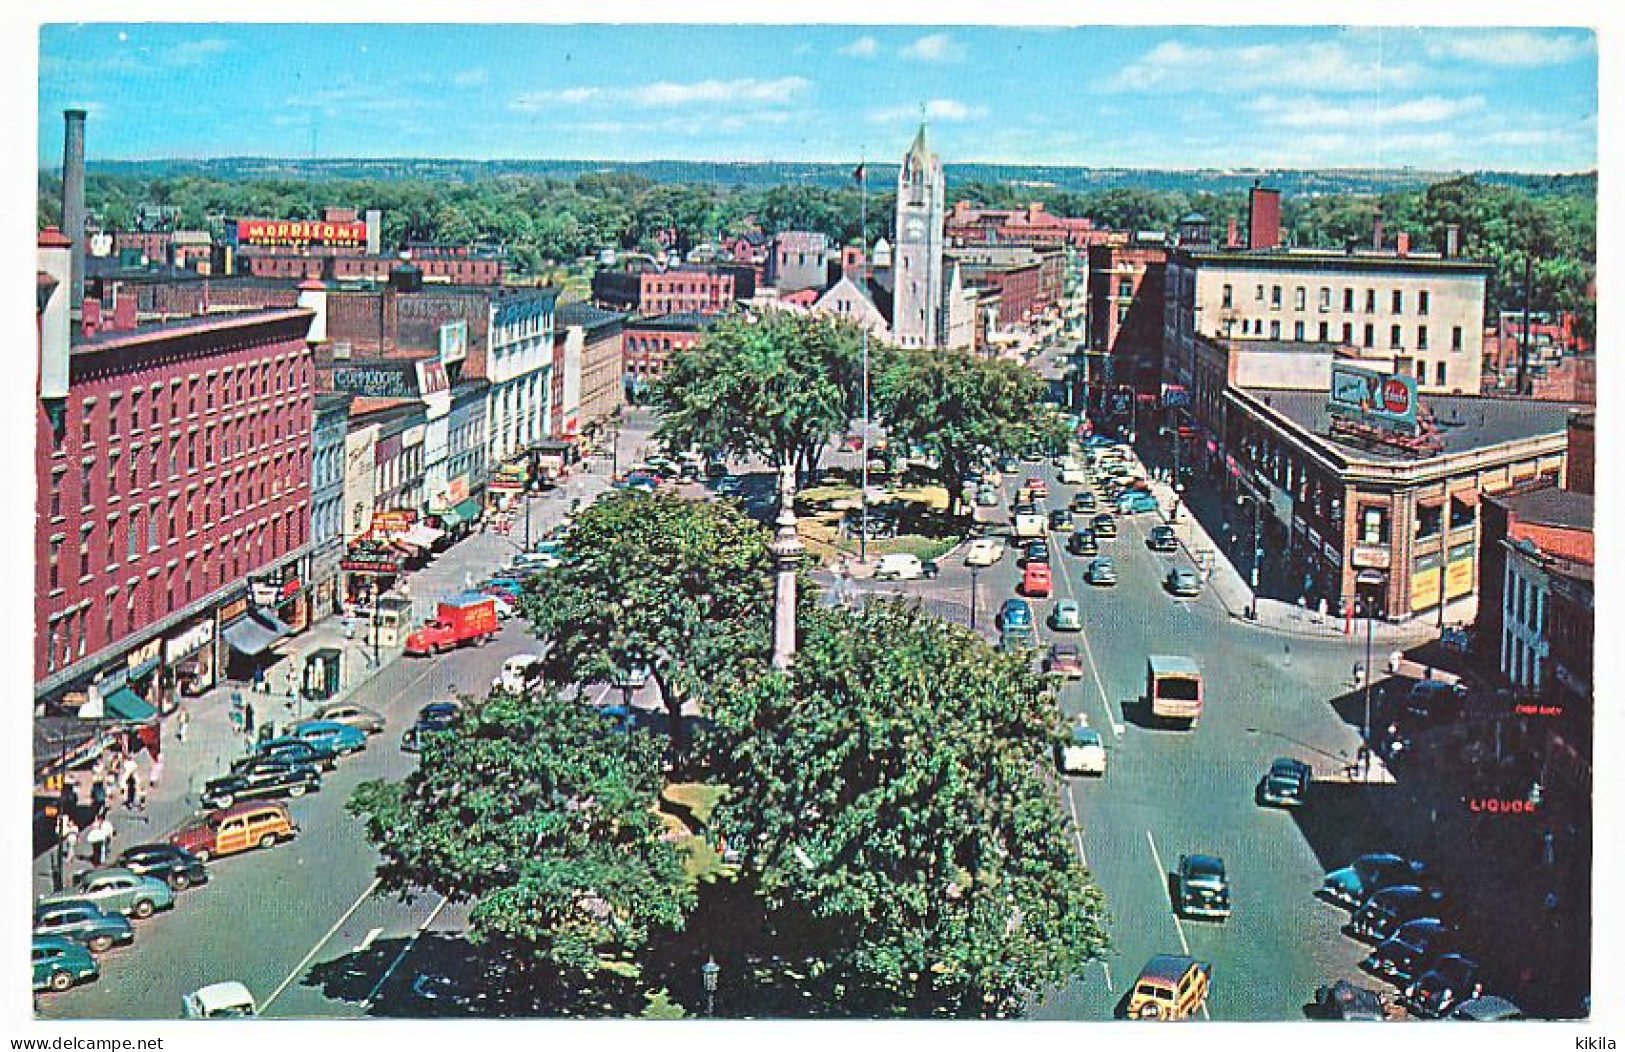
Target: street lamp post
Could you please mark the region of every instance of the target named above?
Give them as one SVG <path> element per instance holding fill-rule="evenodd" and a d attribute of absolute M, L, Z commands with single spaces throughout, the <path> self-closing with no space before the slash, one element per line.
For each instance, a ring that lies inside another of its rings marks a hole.
<path fill-rule="evenodd" d="M 1253 515 L 1251 586 L 1251 598 L 1246 614 L 1249 620 L 1257 620 L 1257 592 L 1260 580 L 1262 549 L 1261 544 L 1261 517 L 1260 498 L 1255 494 L 1250 492 L 1237 496 L 1238 505 L 1250 503 Z"/>
<path fill-rule="evenodd" d="M 1372 692 L 1374 676 L 1373 665 L 1374 597 L 1367 595 L 1365 616 L 1367 627 L 1366 644 L 1363 739 L 1368 749 L 1371 741 Z"/>
<path fill-rule="evenodd" d="M 708 956 L 706 963 L 701 968 L 702 979 L 706 1000 L 706 1006 L 705 1013 L 708 1018 L 714 1016 L 714 1004 L 720 969 L 713 957 Z"/>
<path fill-rule="evenodd" d="M 972 566 L 971 572 L 970 619 L 970 628 L 974 631 L 977 627 L 977 611 L 979 566 Z"/>

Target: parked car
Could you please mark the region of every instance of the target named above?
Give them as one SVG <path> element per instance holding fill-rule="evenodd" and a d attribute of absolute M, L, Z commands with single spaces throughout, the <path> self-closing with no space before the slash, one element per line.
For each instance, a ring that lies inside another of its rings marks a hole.
<path fill-rule="evenodd" d="M 325 770 L 335 769 L 338 755 L 335 749 L 323 742 L 282 736 L 257 743 L 249 756 L 234 762 L 231 768 L 234 774 L 251 765 L 255 760 L 268 759 L 291 764 L 309 764 Z"/>
<path fill-rule="evenodd" d="M 1059 632 L 1077 632 L 1082 630 L 1081 609 L 1077 602 L 1069 600 L 1063 600 L 1057 603 L 1049 618 L 1049 623 L 1052 630 Z"/>
<path fill-rule="evenodd" d="M 1329 872 L 1323 880 L 1320 894 L 1350 909 L 1356 908 L 1374 893 L 1386 887 L 1414 883 L 1427 870 L 1423 863 L 1387 853 L 1373 853 L 1360 856 L 1347 866 Z"/>
<path fill-rule="evenodd" d="M 1412 684 L 1404 703 L 1404 712 L 1414 719 L 1427 722 L 1436 722 L 1460 715 L 1465 699 L 1465 690 L 1457 684 L 1428 679 Z"/>
<path fill-rule="evenodd" d="M 1416 885 L 1390 886 L 1374 893 L 1351 917 L 1348 929 L 1353 936 L 1377 943 L 1384 941 L 1406 922 L 1425 917 L 1436 916 L 1442 901 L 1442 894 L 1436 891 L 1428 891 Z"/>
<path fill-rule="evenodd" d="M 1000 495 L 998 489 L 992 486 L 982 486 L 976 491 L 975 500 L 976 506 L 987 507 L 997 507 L 1000 502 Z"/>
<path fill-rule="evenodd" d="M 1222 859 L 1211 855 L 1180 855 L 1176 877 L 1176 909 L 1183 916 L 1223 920 L 1230 915 L 1230 891 Z"/>
<path fill-rule="evenodd" d="M 1024 487 L 1028 494 L 1035 499 L 1046 499 L 1049 494 L 1047 482 L 1041 477 L 1033 476 L 1026 480 Z"/>
<path fill-rule="evenodd" d="M 1052 532 L 1065 532 L 1074 530 L 1074 524 L 1070 511 L 1065 509 L 1055 509 L 1050 512 L 1049 519 L 1049 527 Z"/>
<path fill-rule="evenodd" d="M 226 808 L 241 800 L 299 797 L 321 789 L 321 775 L 317 768 L 308 764 L 297 764 L 260 767 L 206 781 L 200 796 L 201 802 L 209 808 Z"/>
<path fill-rule="evenodd" d="M 1106 772 L 1107 758 L 1102 736 L 1079 719 L 1069 730 L 1067 739 L 1056 744 L 1056 761 L 1058 770 L 1064 775 L 1085 775 L 1104 776 Z"/>
<path fill-rule="evenodd" d="M 1483 995 L 1461 1002 L 1451 1014 L 1450 1018 L 1457 1020 L 1494 1022 L 1521 1020 L 1526 1018 L 1524 1011 L 1508 999 L 1494 995 Z"/>
<path fill-rule="evenodd" d="M 622 689 L 640 690 L 648 684 L 652 673 L 647 663 L 638 662 L 633 664 L 626 670 L 617 672 L 612 684 L 615 688 Z"/>
<path fill-rule="evenodd" d="M 309 720 L 294 725 L 288 732 L 288 737 L 325 746 L 341 757 L 364 750 L 367 743 L 367 736 L 362 730 L 337 721 Z"/>
<path fill-rule="evenodd" d="M 209 985 L 187 994 L 183 999 L 183 1017 L 190 1019 L 250 1018 L 257 1016 L 257 1005 L 251 993 L 241 982 L 227 981 Z"/>
<path fill-rule="evenodd" d="M 1031 562 L 1026 566 L 1020 590 L 1029 597 L 1046 598 L 1050 596 L 1053 588 L 1050 568 L 1048 563 Z"/>
<path fill-rule="evenodd" d="M 1382 996 L 1375 991 L 1355 985 L 1344 980 L 1339 980 L 1334 983 L 1316 988 L 1314 999 L 1314 1013 L 1317 1018 L 1328 1020 L 1357 1021 L 1381 1021 L 1386 1019 L 1388 1014 Z"/>
<path fill-rule="evenodd" d="M 1211 965 L 1183 955 L 1158 954 L 1149 960 L 1133 984 L 1124 1013 L 1131 1019 L 1180 1020 L 1193 1017 L 1205 1007 L 1211 983 Z"/>
<path fill-rule="evenodd" d="M 1447 954 L 1435 960 L 1429 970 L 1406 986 L 1403 999 L 1410 1012 L 1425 1018 L 1442 1018 L 1463 1002 L 1479 998 L 1484 988 L 1478 963 L 1458 954 Z"/>
<path fill-rule="evenodd" d="M 249 850 L 256 847 L 268 848 L 297 836 L 300 828 L 293 820 L 285 804 L 272 801 L 252 801 L 239 803 L 191 819 L 166 838 L 169 842 L 190 852 L 205 863 L 214 858 Z"/>
<path fill-rule="evenodd" d="M 1086 489 L 1077 492 L 1072 498 L 1071 507 L 1075 513 L 1093 512 L 1098 507 L 1098 502 L 1093 492 Z"/>
<path fill-rule="evenodd" d="M 1086 579 L 1090 584 L 1104 586 L 1114 585 L 1117 580 L 1113 563 L 1109 556 L 1097 556 L 1091 560 L 1086 571 Z"/>
<path fill-rule="evenodd" d="M 732 475 L 725 475 L 716 478 L 714 491 L 718 496 L 731 497 L 743 495 L 744 481 L 741 477 Z"/>
<path fill-rule="evenodd" d="M 1194 597 L 1200 595 L 1201 585 L 1200 579 L 1194 570 L 1186 567 L 1173 567 L 1168 572 L 1165 579 L 1165 586 L 1171 594 L 1177 597 Z"/>
<path fill-rule="evenodd" d="M 1453 928 L 1441 920 L 1431 916 L 1402 923 L 1387 939 L 1377 945 L 1361 964 L 1368 970 L 1397 982 L 1407 982 L 1430 961 L 1448 949 L 1455 936 Z"/>
<path fill-rule="evenodd" d="M 879 561 L 874 572 L 874 580 L 911 580 L 926 577 L 924 565 L 917 555 L 909 553 L 894 553 L 883 556 Z"/>
<path fill-rule="evenodd" d="M 1289 808 L 1301 806 L 1305 802 L 1313 777 L 1313 768 L 1299 759 L 1282 757 L 1274 760 L 1259 782 L 1256 795 L 1258 804 Z"/>
<path fill-rule="evenodd" d="M 1005 601 L 1000 610 L 996 620 L 1001 631 L 1024 630 L 1030 634 L 1033 629 L 1033 611 L 1031 606 L 1025 599 L 1013 598 Z"/>
<path fill-rule="evenodd" d="M 104 952 L 116 945 L 128 944 L 134 940 L 134 930 L 129 920 L 120 913 L 105 911 L 94 903 L 80 899 L 66 899 L 38 905 L 33 911 L 32 930 L 34 935 L 59 936 L 81 944 L 96 953 Z"/>
<path fill-rule="evenodd" d="M 1073 555 L 1092 556 L 1099 553 L 1099 546 L 1092 529 L 1086 529 L 1075 532 L 1068 540 L 1067 548 Z"/>
<path fill-rule="evenodd" d="M 208 882 L 209 876 L 207 868 L 201 861 L 188 852 L 171 844 L 151 843 L 130 847 L 119 855 L 116 864 L 142 876 L 151 877 L 166 882 L 172 890 L 179 891 Z"/>
<path fill-rule="evenodd" d="M 1109 513 L 1103 513 L 1097 515 L 1092 522 L 1092 528 L 1097 538 L 1114 538 L 1117 534 L 1117 526 L 1115 518 Z"/>
<path fill-rule="evenodd" d="M 967 566 L 980 567 L 990 566 L 999 561 L 1004 553 L 1005 549 L 1004 543 L 998 539 L 985 537 L 974 540 L 969 547 L 964 561 Z"/>
<path fill-rule="evenodd" d="M 1063 484 L 1072 485 L 1083 485 L 1087 480 L 1087 475 L 1082 463 L 1075 463 L 1061 469 L 1060 480 Z"/>
<path fill-rule="evenodd" d="M 1121 514 L 1138 514 L 1159 511 L 1159 505 L 1155 496 L 1149 492 L 1137 489 L 1127 489 L 1117 495 L 1116 504 L 1117 511 Z"/>
<path fill-rule="evenodd" d="M 499 673 L 492 681 L 492 689 L 518 695 L 527 693 L 541 682 L 544 669 L 541 656 L 533 653 L 520 653 L 505 659 Z"/>
<path fill-rule="evenodd" d="M 41 905 L 63 902 L 89 902 L 106 913 L 117 913 L 137 919 L 146 919 L 157 911 L 169 909 L 174 905 L 173 892 L 165 881 L 152 877 L 143 876 L 123 867 L 107 867 L 80 872 L 74 879 L 73 886 L 41 897 Z"/>
<path fill-rule="evenodd" d="M 1171 525 L 1161 524 L 1151 528 L 1147 538 L 1147 546 L 1152 550 L 1162 552 L 1169 552 L 1176 551 L 1178 547 L 1178 539 L 1175 531 Z"/>
<path fill-rule="evenodd" d="M 99 967 L 89 951 L 82 945 L 62 937 L 36 934 L 32 939 L 31 951 L 32 969 L 32 987 L 34 991 L 50 990 L 56 992 L 66 991 L 78 983 L 99 978 Z"/>
<path fill-rule="evenodd" d="M 1080 650 L 1077 644 L 1072 642 L 1058 642 L 1053 644 L 1046 660 L 1046 672 L 1065 678 L 1081 678 L 1085 672 Z"/>
<path fill-rule="evenodd" d="M 381 733 L 385 727 L 386 719 L 380 712 L 347 701 L 329 703 L 318 708 L 314 714 L 314 719 L 344 724 L 358 729 L 369 735 Z"/>
<path fill-rule="evenodd" d="M 1047 541 L 1040 539 L 1029 542 L 1025 547 L 1019 561 L 1021 565 L 1036 563 L 1048 564 L 1050 560 L 1050 551 Z"/>

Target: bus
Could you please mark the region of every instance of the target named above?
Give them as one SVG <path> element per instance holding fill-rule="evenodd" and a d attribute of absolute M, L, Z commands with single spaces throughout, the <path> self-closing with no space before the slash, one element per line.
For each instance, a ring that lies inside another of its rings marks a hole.
<path fill-rule="evenodd" d="M 1201 670 L 1195 661 L 1187 657 L 1167 655 L 1150 655 L 1147 660 L 1147 702 L 1153 718 L 1181 723 L 1188 728 L 1194 727 L 1202 712 L 1204 695 Z"/>

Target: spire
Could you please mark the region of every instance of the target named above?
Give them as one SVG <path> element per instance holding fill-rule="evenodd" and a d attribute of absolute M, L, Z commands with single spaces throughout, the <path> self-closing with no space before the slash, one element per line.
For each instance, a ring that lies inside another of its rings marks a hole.
<path fill-rule="evenodd" d="M 926 118 L 926 105 L 922 102 L 920 106 L 921 118 L 917 133 L 905 159 L 905 166 L 920 165 L 927 165 L 931 156 Z"/>

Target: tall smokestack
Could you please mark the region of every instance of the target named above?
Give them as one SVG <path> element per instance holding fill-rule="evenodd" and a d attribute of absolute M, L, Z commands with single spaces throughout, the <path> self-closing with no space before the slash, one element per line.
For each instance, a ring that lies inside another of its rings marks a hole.
<path fill-rule="evenodd" d="M 76 321 L 81 318 L 84 293 L 85 247 L 84 146 L 86 111 L 81 109 L 64 110 L 65 129 L 62 183 L 62 202 L 63 232 L 71 241 L 70 268 L 70 318 Z"/>
<path fill-rule="evenodd" d="M 1380 252 L 1384 246 L 1384 236 L 1381 207 L 1379 204 L 1375 210 L 1374 219 L 1372 248 Z"/>
<path fill-rule="evenodd" d="M 1448 258 L 1454 258 L 1460 254 L 1460 226 L 1455 224 L 1449 224 L 1446 228 L 1446 234 L 1444 256 Z"/>

